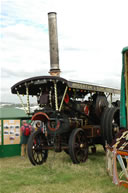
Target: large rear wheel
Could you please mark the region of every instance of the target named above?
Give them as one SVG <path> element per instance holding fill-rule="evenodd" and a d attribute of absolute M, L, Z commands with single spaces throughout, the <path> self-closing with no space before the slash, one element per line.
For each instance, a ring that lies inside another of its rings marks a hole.
<path fill-rule="evenodd" d="M 105 108 L 102 114 L 101 119 L 101 124 L 100 122 L 101 126 L 101 131 L 102 143 L 104 150 L 106 150 L 105 146 L 105 142 L 107 139 L 107 133 L 106 129 L 107 119 L 108 114 L 110 110 L 110 108 L 108 107 L 106 108 Z"/>
<path fill-rule="evenodd" d="M 34 165 L 39 165 L 43 164 L 46 160 L 48 156 L 48 150 L 44 148 L 47 146 L 47 141 L 45 135 L 39 130 L 31 134 L 28 142 L 28 155 L 30 162 Z"/>
<path fill-rule="evenodd" d="M 108 126 L 107 131 L 107 143 L 110 144 L 111 144 L 113 139 L 114 139 L 116 135 L 119 131 L 120 123 L 120 111 L 119 107 L 114 107 L 112 108 L 111 108 L 108 114 L 108 117 L 107 128 Z"/>
<path fill-rule="evenodd" d="M 73 130 L 70 136 L 69 141 L 69 152 L 72 162 L 76 164 L 83 162 L 85 162 L 88 156 L 88 144 L 87 140 L 86 135 L 83 129 L 79 128 L 77 128 Z"/>

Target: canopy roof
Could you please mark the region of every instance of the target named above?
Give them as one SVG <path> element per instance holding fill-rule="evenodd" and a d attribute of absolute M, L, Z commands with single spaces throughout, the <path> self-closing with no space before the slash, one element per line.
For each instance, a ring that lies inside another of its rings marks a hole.
<path fill-rule="evenodd" d="M 112 88 L 104 87 L 105 86 L 100 86 L 83 82 L 69 81 L 63 78 L 56 76 L 37 76 L 39 77 L 34 77 L 27 79 L 21 81 L 17 83 L 11 87 L 11 92 L 14 94 L 16 94 L 18 90 L 19 94 L 26 94 L 26 87 L 30 88 L 29 89 L 29 95 L 36 95 L 40 92 L 41 88 L 45 87 L 50 88 L 50 86 L 53 86 L 53 83 L 56 82 L 60 90 L 64 89 L 66 85 L 67 86 L 70 88 L 77 89 L 79 89 L 91 91 L 93 92 L 94 91 L 110 93 L 116 94 L 120 94 L 120 90 Z"/>

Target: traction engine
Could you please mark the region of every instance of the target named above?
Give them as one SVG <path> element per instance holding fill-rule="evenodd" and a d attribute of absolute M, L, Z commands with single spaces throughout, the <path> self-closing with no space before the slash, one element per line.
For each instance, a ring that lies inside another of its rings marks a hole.
<path fill-rule="evenodd" d="M 48 151 L 52 149 L 58 152 L 64 151 L 70 156 L 73 163 L 85 162 L 88 156 L 88 147 L 92 145 L 92 151 L 95 152 L 96 150 L 95 144 L 102 144 L 105 149 L 105 141 L 111 142 L 111 141 L 115 135 L 119 130 L 119 106 L 117 102 L 112 104 L 112 95 L 118 94 L 121 92 L 117 89 L 109 88 L 101 86 L 75 81 L 69 81 L 65 79 L 60 77 L 59 61 L 58 50 L 58 43 L 56 21 L 56 13 L 52 12 L 48 14 L 49 26 L 49 33 L 50 55 L 50 76 L 42 76 L 34 77 L 24 80 L 15 84 L 11 89 L 13 94 L 17 94 L 22 102 L 21 95 L 27 95 L 27 108 L 26 113 L 30 116 L 32 121 L 35 123 L 39 120 L 41 124 L 41 128 L 31 134 L 28 144 L 28 155 L 30 160 L 33 165 L 41 164 L 46 161 L 48 155 Z M 38 108 L 32 113 L 30 110 L 29 96 L 35 96 L 37 99 Z"/>

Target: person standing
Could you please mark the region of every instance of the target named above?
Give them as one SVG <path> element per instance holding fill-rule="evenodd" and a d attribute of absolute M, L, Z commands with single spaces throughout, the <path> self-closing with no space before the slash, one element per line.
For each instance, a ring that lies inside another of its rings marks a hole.
<path fill-rule="evenodd" d="M 20 129 L 21 133 L 21 143 L 20 141 L 21 145 L 21 155 L 23 158 L 26 154 L 27 156 L 27 145 L 29 137 L 31 133 L 32 129 L 31 125 L 27 124 L 26 120 L 23 120 L 22 123 L 22 125 Z"/>
<path fill-rule="evenodd" d="M 39 120 L 36 124 L 36 126 L 35 131 L 39 130 L 43 132 L 43 128 L 41 122 Z"/>
<path fill-rule="evenodd" d="M 37 131 L 39 128 L 41 131 L 41 123 L 39 121 L 36 123 L 36 127 L 35 130 Z"/>

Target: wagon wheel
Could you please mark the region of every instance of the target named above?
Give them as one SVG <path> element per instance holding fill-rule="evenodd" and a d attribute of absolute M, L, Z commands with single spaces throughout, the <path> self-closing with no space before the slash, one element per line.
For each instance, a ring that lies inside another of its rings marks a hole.
<path fill-rule="evenodd" d="M 101 128 L 101 132 L 102 140 L 102 144 L 105 151 L 105 143 L 107 132 L 106 123 L 107 125 L 106 121 L 107 122 L 108 113 L 110 110 L 110 108 L 105 108 L 102 114 L 101 119 L 101 124 L 100 122 Z"/>
<path fill-rule="evenodd" d="M 88 156 L 88 144 L 86 136 L 84 130 L 80 128 L 77 128 L 73 130 L 70 136 L 69 141 L 69 153 L 73 163 L 77 164 L 81 162 L 85 162 Z"/>
<path fill-rule="evenodd" d="M 113 107 L 115 108 L 111 108 L 108 114 L 108 121 L 107 125 L 108 123 L 107 136 L 107 140 L 108 144 L 111 144 L 113 139 L 114 139 L 116 135 L 119 131 L 120 119 L 120 111 L 119 107 Z"/>
<path fill-rule="evenodd" d="M 47 146 L 47 142 L 45 137 L 43 133 L 42 132 L 38 130 L 38 131 L 35 132 L 31 134 L 28 142 L 28 156 L 30 161 L 33 165 L 37 165 L 35 164 L 40 165 L 44 163 L 42 162 L 45 162 L 48 156 L 48 150 L 44 149 L 45 146 Z"/>

